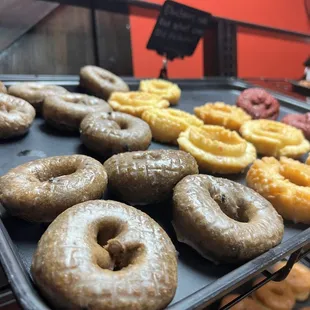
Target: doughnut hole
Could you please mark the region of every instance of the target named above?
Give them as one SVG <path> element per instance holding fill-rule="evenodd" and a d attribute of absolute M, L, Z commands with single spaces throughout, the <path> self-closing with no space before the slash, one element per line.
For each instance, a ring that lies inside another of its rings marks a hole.
<path fill-rule="evenodd" d="M 55 182 L 57 178 L 70 175 L 76 172 L 78 168 L 75 164 L 71 163 L 71 165 L 58 165 L 57 168 L 55 164 L 55 167 L 53 167 L 57 169 L 42 169 L 35 172 L 36 177 L 37 177 L 40 182 L 44 182 L 48 181 L 51 182 Z"/>

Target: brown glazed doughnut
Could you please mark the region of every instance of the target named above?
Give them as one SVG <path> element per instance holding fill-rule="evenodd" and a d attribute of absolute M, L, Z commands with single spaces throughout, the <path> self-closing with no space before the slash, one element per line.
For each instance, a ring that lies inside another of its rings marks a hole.
<path fill-rule="evenodd" d="M 297 128 L 303 131 L 303 133 L 308 140 L 310 140 L 310 112 L 303 114 L 289 114 L 284 117 L 281 121 L 282 122 Z"/>
<path fill-rule="evenodd" d="M 69 93 L 66 89 L 60 86 L 46 84 L 34 82 L 27 82 L 23 83 L 20 83 L 10 86 L 8 90 L 9 94 L 23 99 L 30 103 L 39 113 L 42 109 L 42 105 L 45 98 L 51 95 Z"/>
<path fill-rule="evenodd" d="M 132 204 L 149 204 L 162 201 L 172 197 L 172 191 L 175 185 L 185 176 L 198 173 L 198 167 L 194 158 L 189 154 L 185 152 L 176 150 L 152 150 L 148 151 L 131 152 L 115 155 L 107 160 L 104 165 L 107 172 L 109 181 L 108 185 L 110 190 L 120 199 Z"/>
<path fill-rule="evenodd" d="M 72 155 L 70 156 L 58 156 L 35 160 L 24 164 L 12 169 L 5 175 L 0 178 L 0 203 L 13 215 L 29 221 L 38 222 L 49 222 L 53 220 L 62 212 L 68 208 L 80 202 L 100 198 L 105 190 L 107 185 L 107 174 L 101 163 L 90 157 L 82 155 Z"/>
<path fill-rule="evenodd" d="M 0 81 L 0 93 L 7 93 L 7 90 L 4 84 Z"/>
<path fill-rule="evenodd" d="M 149 147 L 152 138 L 151 131 L 147 123 L 136 117 L 120 112 L 101 112 L 99 113 L 92 113 L 87 115 L 82 121 L 80 126 L 81 140 L 86 147 L 101 155 L 106 157 L 115 154 L 123 152 L 141 150 L 145 150 Z"/>
<path fill-rule="evenodd" d="M 283 221 L 281 217 L 267 200 L 249 188 L 240 184 L 226 179 L 218 178 L 206 175 L 195 175 L 186 177 L 179 182 L 174 189 L 173 202 L 173 224 L 179 241 L 188 244 L 203 256 L 208 259 L 216 262 L 235 263 L 247 261 L 267 251 L 281 242 L 284 231 Z"/>
<path fill-rule="evenodd" d="M 50 96 L 44 100 L 43 109 L 43 116 L 47 123 L 59 129 L 72 130 L 79 130 L 80 123 L 86 115 L 92 112 L 111 112 L 112 108 L 108 104 L 107 102 L 101 99 L 94 97 L 82 94 L 74 93 L 62 94 L 64 95 Z"/>
<path fill-rule="evenodd" d="M 247 297 L 243 299 L 234 306 L 229 309 L 233 310 L 265 310 L 260 304 L 253 299 L 249 297 Z M 223 307 L 241 295 L 235 294 L 231 294 L 224 297 L 221 302 L 220 307 L 221 308 Z"/>
<path fill-rule="evenodd" d="M 22 135 L 26 133 L 31 125 L 34 119 L 35 115 L 35 111 L 33 107 L 27 102 L 19 98 L 14 97 L 0 92 L 0 139 L 13 137 Z"/>
<path fill-rule="evenodd" d="M 80 86 L 90 91 L 94 95 L 104 99 L 108 99 L 112 92 L 125 92 L 129 91 L 129 87 L 121 78 L 114 74 L 109 71 L 99 67 L 93 66 L 86 66 L 81 68 L 80 73 Z"/>
<path fill-rule="evenodd" d="M 116 201 L 95 200 L 81 203 L 63 212 L 48 228 L 40 240 L 32 262 L 31 272 L 35 282 L 46 299 L 57 309 L 136 310 L 151 310 L 164 309 L 171 301 L 175 293 L 177 285 L 177 262 L 175 249 L 170 239 L 163 229 L 152 219 L 144 213 L 136 209 Z"/>
<path fill-rule="evenodd" d="M 245 90 L 241 93 L 237 99 L 236 105 L 241 108 L 250 115 L 251 115 L 253 119 L 265 119 L 276 120 L 279 114 L 280 106 L 279 102 L 271 95 L 266 91 L 262 89 L 258 88 L 251 88 Z"/>

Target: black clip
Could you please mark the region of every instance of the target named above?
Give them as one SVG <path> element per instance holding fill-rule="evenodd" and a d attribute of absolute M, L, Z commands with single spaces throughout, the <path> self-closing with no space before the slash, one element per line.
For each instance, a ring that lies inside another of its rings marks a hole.
<path fill-rule="evenodd" d="M 168 74 L 167 69 L 168 61 L 166 57 L 163 58 L 163 63 L 162 67 L 160 71 L 159 78 L 162 79 L 168 79 Z"/>

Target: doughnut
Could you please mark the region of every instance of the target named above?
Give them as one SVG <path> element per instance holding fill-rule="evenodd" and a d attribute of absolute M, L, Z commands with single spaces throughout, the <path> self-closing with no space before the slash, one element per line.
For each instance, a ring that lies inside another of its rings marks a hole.
<path fill-rule="evenodd" d="M 303 132 L 304 136 L 309 140 L 310 140 L 310 112 L 303 114 L 288 114 L 280 121 L 286 124 L 290 125 L 299 129 Z"/>
<path fill-rule="evenodd" d="M 19 98 L 14 97 L 0 92 L 0 139 L 10 138 L 23 135 L 27 132 L 33 121 L 35 116 L 35 111 L 33 107 L 27 102 Z"/>
<path fill-rule="evenodd" d="M 241 172 L 251 163 L 256 159 L 256 151 L 253 145 L 240 137 L 237 133 L 219 126 L 210 125 L 206 125 L 201 127 L 189 127 L 186 131 L 182 132 L 177 140 L 180 149 L 190 153 L 196 159 L 201 171 L 225 174 L 237 173 Z"/>
<path fill-rule="evenodd" d="M 172 197 L 172 191 L 175 185 L 185 176 L 198 173 L 198 167 L 194 158 L 189 154 L 182 151 L 174 150 L 152 150 L 150 151 L 145 151 L 131 152 L 115 155 L 106 161 L 104 165 L 108 175 L 109 182 L 108 186 L 110 191 L 119 199 L 134 205 L 143 204 L 149 204 L 162 201 Z"/>
<path fill-rule="evenodd" d="M 69 156 L 58 156 L 40 159 L 29 162 L 12 169 L 6 174 L 0 178 L 0 203 L 13 215 L 32 222 L 50 222 L 56 218 L 59 214 L 68 208 L 80 202 L 100 198 L 105 190 L 107 185 L 107 174 L 101 163 L 90 157 L 82 155 L 73 155 Z"/>
<path fill-rule="evenodd" d="M 95 113 L 91 113 L 86 116 L 81 123 L 80 128 L 81 140 L 86 147 L 102 156 L 108 157 L 114 154 L 130 151 L 145 150 L 149 147 L 152 138 L 151 131 L 147 123 L 136 117 L 124 113 L 116 112 L 97 112 Z"/>
<path fill-rule="evenodd" d="M 141 91 L 150 93 L 158 95 L 165 99 L 169 101 L 171 105 L 176 105 L 178 102 L 181 96 L 181 90 L 178 86 L 177 84 L 165 80 L 159 79 L 151 79 L 147 80 L 141 80 L 140 83 L 139 90 Z"/>
<path fill-rule="evenodd" d="M 177 261 L 175 248 L 167 234 L 156 222 L 143 212 L 119 202 L 114 201 L 95 200 L 78 204 L 62 213 L 47 229 L 40 240 L 32 262 L 31 273 L 35 283 L 44 297 L 57 309 L 85 309 L 108 310 L 130 309 L 135 310 L 157 310 L 165 308 L 174 297 L 177 285 Z"/>
<path fill-rule="evenodd" d="M 253 299 L 249 297 L 247 297 L 243 299 L 234 306 L 229 309 L 233 310 L 264 310 L 264 308 L 257 302 Z M 223 298 L 220 305 L 220 308 L 224 307 L 226 305 L 241 295 L 235 294 L 230 294 Z"/>
<path fill-rule="evenodd" d="M 194 108 L 194 112 L 197 117 L 203 120 L 205 124 L 207 124 L 223 126 L 228 129 L 238 131 L 242 124 L 247 121 L 251 120 L 251 116 L 250 116 L 240 108 L 234 106 L 228 105 L 222 102 L 216 102 L 214 103 L 207 103 L 202 106 Z"/>
<path fill-rule="evenodd" d="M 181 132 L 186 130 L 190 126 L 202 126 L 203 122 L 193 115 L 183 111 L 176 109 L 172 109 L 153 109 L 145 111 L 142 115 L 142 119 L 148 123 L 151 129 L 153 138 L 159 142 L 166 143 L 177 144 L 177 140 Z"/>
<path fill-rule="evenodd" d="M 86 89 L 99 98 L 108 99 L 113 92 L 125 92 L 129 91 L 129 87 L 121 78 L 105 69 L 99 67 L 93 66 L 83 66 L 80 71 L 80 86 Z"/>
<path fill-rule="evenodd" d="M 4 84 L 0 81 L 0 93 L 7 93 L 7 90 Z"/>
<path fill-rule="evenodd" d="M 43 106 L 43 116 L 47 123 L 59 129 L 70 130 L 79 130 L 80 123 L 87 114 L 93 112 L 111 112 L 112 110 L 108 103 L 101 99 L 94 97 L 82 94 L 74 93 L 62 94 L 64 95 L 51 96 L 45 99 Z"/>
<path fill-rule="evenodd" d="M 244 139 L 254 144 L 258 153 L 264 155 L 278 157 L 283 156 L 297 158 L 310 150 L 310 144 L 305 138 L 301 130 L 286 124 L 269 120 L 253 120 L 245 123 L 240 127 L 240 132 Z"/>
<path fill-rule="evenodd" d="M 239 96 L 236 101 L 236 105 L 241 108 L 245 111 L 250 115 L 251 115 L 253 119 L 265 119 L 276 120 L 279 114 L 280 109 L 280 105 L 277 99 L 276 99 L 266 91 L 262 89 L 258 88 L 249 88 L 251 89 L 244 90 Z"/>
<path fill-rule="evenodd" d="M 115 92 L 110 96 L 109 103 L 112 108 L 117 111 L 133 115 L 133 116 L 140 117 L 144 111 L 154 108 L 166 108 L 169 106 L 169 102 L 158 95 L 136 91 L 129 92 Z"/>
<path fill-rule="evenodd" d="M 253 298 L 259 302 L 265 309 L 280 310 L 292 310 L 295 304 L 295 298 L 293 293 L 286 280 L 280 282 L 276 282 L 270 281 L 260 288 L 256 290 L 253 294 Z M 256 280 L 253 285 L 255 285 L 262 281 L 262 277 L 261 279 Z"/>
<path fill-rule="evenodd" d="M 256 160 L 250 168 L 247 174 L 246 179 L 247 185 L 271 202 L 272 204 L 285 219 L 303 223 L 310 224 L 310 166 L 301 163 L 295 160 L 283 157 L 278 160 L 272 157 L 264 157 L 260 160 Z"/>
<path fill-rule="evenodd" d="M 281 242 L 284 231 L 283 220 L 268 201 L 258 194 L 245 186 L 227 179 L 213 177 L 206 175 L 191 175 L 184 178 L 175 186 L 173 197 L 173 224 L 178 240 L 189 245 L 204 257 L 214 262 L 227 263 L 238 263 L 250 260 L 269 250 Z"/>
<path fill-rule="evenodd" d="M 300 263 L 295 263 L 285 280 L 287 282 L 295 296 L 296 301 L 303 301 L 307 300 L 310 294 L 310 269 L 308 268 L 304 265 Z M 277 271 L 286 265 L 287 262 L 279 262 L 273 267 L 274 271 Z"/>
<path fill-rule="evenodd" d="M 41 111 L 44 100 L 47 96 L 69 93 L 66 89 L 60 86 L 46 84 L 34 82 L 23 82 L 25 83 L 20 83 L 13 85 L 8 88 L 8 93 L 13 96 L 21 98 L 25 100 L 31 104 L 35 108 L 37 112 Z"/>

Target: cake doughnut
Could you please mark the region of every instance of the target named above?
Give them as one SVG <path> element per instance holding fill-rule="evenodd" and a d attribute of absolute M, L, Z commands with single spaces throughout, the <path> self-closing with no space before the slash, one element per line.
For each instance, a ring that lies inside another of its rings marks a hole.
<path fill-rule="evenodd" d="M 59 214 L 68 208 L 80 202 L 101 198 L 107 186 L 107 174 L 101 163 L 90 157 L 82 155 L 71 155 L 69 156 L 58 156 L 40 159 L 29 162 L 12 169 L 6 174 L 0 178 L 0 203 L 13 215 L 32 222 L 50 222 L 56 218 Z"/>
<path fill-rule="evenodd" d="M 35 116 L 35 111 L 33 107 L 27 102 L 19 98 L 14 97 L 0 92 L 0 139 L 10 138 L 23 135 L 27 132 L 33 121 Z"/>
<path fill-rule="evenodd" d="M 66 89 L 60 86 L 46 84 L 34 82 L 23 82 L 25 83 L 20 83 L 13 85 L 8 88 L 8 93 L 13 96 L 21 98 L 25 100 L 31 104 L 35 108 L 37 112 L 41 112 L 43 103 L 45 98 L 54 95 L 69 93 Z"/>
<path fill-rule="evenodd" d="M 281 217 L 267 200 L 249 188 L 245 186 L 227 179 L 217 178 L 206 175 L 191 175 L 184 178 L 175 186 L 173 197 L 173 224 L 178 240 L 189 245 L 204 257 L 214 262 L 227 263 L 237 263 L 249 261 L 279 244 L 283 238 L 284 228 L 283 221 Z"/>
<path fill-rule="evenodd" d="M 80 128 L 81 140 L 86 147 L 102 156 L 108 157 L 114 154 L 130 151 L 145 150 L 149 147 L 152 137 L 151 131 L 147 123 L 136 117 L 124 113 L 116 112 L 98 112 L 96 113 L 91 113 L 86 116 L 81 123 Z"/>
<path fill-rule="evenodd" d="M 7 90 L 4 84 L 0 81 L 0 93 L 7 93 Z"/>
<path fill-rule="evenodd" d="M 292 310 L 295 304 L 295 298 L 293 293 L 291 289 L 286 280 L 282 280 L 284 281 L 278 282 L 270 281 L 257 290 L 253 293 L 253 298 L 261 304 L 265 309 L 280 310 Z M 262 281 L 262 277 L 261 279 L 256 280 L 253 285 L 255 285 Z"/>
<path fill-rule="evenodd" d="M 255 146 L 258 153 L 264 155 L 277 157 L 284 156 L 295 158 L 299 157 L 310 150 L 310 143 L 305 138 L 301 130 L 286 124 L 270 120 L 255 120 L 249 121 L 243 124 L 240 129 L 241 135 Z"/>
<path fill-rule="evenodd" d="M 165 143 L 177 144 L 177 140 L 181 132 L 186 130 L 189 126 L 202 126 L 204 123 L 195 116 L 183 111 L 176 109 L 172 109 L 153 109 L 145 111 L 142 115 L 142 119 L 148 123 L 151 129 L 154 140 Z"/>
<path fill-rule="evenodd" d="M 140 83 L 139 90 L 143 92 L 146 92 L 158 95 L 165 99 L 169 101 L 171 105 L 176 105 L 178 102 L 181 96 L 181 90 L 177 84 L 165 80 L 159 79 L 150 79 L 148 80 L 141 80 Z"/>
<path fill-rule="evenodd" d="M 297 301 L 304 301 L 308 299 L 309 298 L 310 290 L 310 269 L 308 268 L 304 265 L 300 263 L 295 263 L 285 280 L 287 282 L 291 289 L 294 294 Z M 287 262 L 279 262 L 273 267 L 274 271 L 277 271 L 286 265 Z"/>
<path fill-rule="evenodd" d="M 278 160 L 272 157 L 264 157 L 260 160 L 256 160 L 250 168 L 247 174 L 246 179 L 247 185 L 271 202 L 272 204 L 285 219 L 303 223 L 310 224 L 310 166 L 303 164 L 299 161 L 283 157 Z"/>
<path fill-rule="evenodd" d="M 40 240 L 32 262 L 31 273 L 35 283 L 44 297 L 57 309 L 136 310 L 155 310 L 164 309 L 174 297 L 177 285 L 177 264 L 176 251 L 173 244 L 167 234 L 156 222 L 143 212 L 119 202 L 108 200 L 95 200 L 78 204 L 62 213 L 47 229 Z"/>
<path fill-rule="evenodd" d="M 280 121 L 286 124 L 290 125 L 299 129 L 302 130 L 303 133 L 305 137 L 309 140 L 310 140 L 310 112 L 303 114 L 288 114 Z"/>
<path fill-rule="evenodd" d="M 198 173 L 198 167 L 194 158 L 189 154 L 182 151 L 174 150 L 152 150 L 146 151 L 131 152 L 115 155 L 107 160 L 104 165 L 108 175 L 109 183 L 109 190 L 113 193 L 120 199 L 128 203 L 136 205 L 141 204 L 147 204 L 156 203 L 171 198 L 174 186 L 185 176 Z"/>
<path fill-rule="evenodd" d="M 236 101 L 236 105 L 246 111 L 250 115 L 251 115 L 253 119 L 265 119 L 276 120 L 279 114 L 280 109 L 280 105 L 277 99 L 276 100 L 273 96 L 263 89 L 257 88 L 249 88 L 251 89 L 244 90 L 239 96 Z"/>
<path fill-rule="evenodd" d="M 94 97 L 82 94 L 74 93 L 62 94 L 64 95 L 51 96 L 45 99 L 43 106 L 43 116 L 47 123 L 57 128 L 71 131 L 78 130 L 81 122 L 86 115 L 92 112 L 111 112 L 112 108 L 108 104 L 107 102 L 101 99 Z"/>
<path fill-rule="evenodd" d="M 238 303 L 229 309 L 233 310 L 264 310 L 264 308 L 257 302 L 253 299 L 249 297 L 247 297 L 238 302 Z M 230 294 L 223 298 L 220 305 L 220 309 L 241 295 L 235 294 Z"/>
<path fill-rule="evenodd" d="M 80 86 L 86 89 L 99 98 L 108 99 L 113 92 L 125 92 L 129 91 L 129 87 L 121 78 L 107 70 L 96 66 L 92 66 L 88 65 L 81 68 L 80 73 Z"/>
<path fill-rule="evenodd" d="M 246 167 L 256 159 L 256 151 L 253 145 L 240 137 L 237 133 L 219 126 L 207 125 L 200 127 L 189 127 L 186 131 L 182 132 L 177 140 L 180 148 L 181 149 L 192 154 L 198 163 L 200 171 L 214 173 L 229 174 L 242 172 Z"/>
<path fill-rule="evenodd" d="M 115 92 L 111 95 L 109 99 L 109 103 L 113 110 L 133 115 L 133 116 L 140 117 L 144 111 L 155 108 L 160 108 L 160 109 L 169 107 L 169 102 L 158 95 L 143 92 L 135 91 L 129 92 Z"/>
<path fill-rule="evenodd" d="M 224 126 L 225 128 L 238 131 L 242 124 L 247 121 L 252 119 L 250 115 L 249 115 L 240 108 L 234 106 L 228 105 L 222 102 L 217 102 L 213 103 L 207 103 L 202 106 L 194 108 L 194 112 L 197 117 L 203 120 L 205 124 Z"/>

